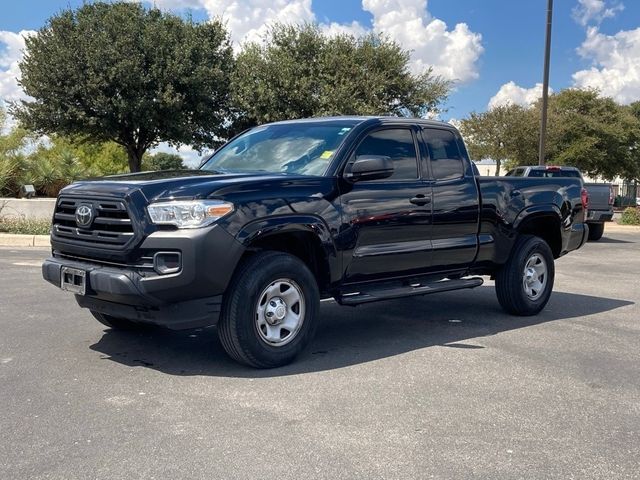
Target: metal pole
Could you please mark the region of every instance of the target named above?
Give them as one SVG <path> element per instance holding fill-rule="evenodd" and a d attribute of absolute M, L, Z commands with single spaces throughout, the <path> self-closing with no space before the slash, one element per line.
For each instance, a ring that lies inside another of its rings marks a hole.
<path fill-rule="evenodd" d="M 546 33 L 543 82 L 542 103 L 541 121 L 539 147 L 539 165 L 545 165 L 545 147 L 546 137 L 547 115 L 548 99 L 549 77 L 550 50 L 551 46 L 552 17 L 553 5 L 553 0 L 548 0 L 547 14 Z"/>

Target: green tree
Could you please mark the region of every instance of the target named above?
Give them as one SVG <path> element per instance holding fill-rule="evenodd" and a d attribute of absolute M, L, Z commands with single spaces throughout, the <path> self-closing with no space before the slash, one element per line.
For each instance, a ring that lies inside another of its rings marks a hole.
<path fill-rule="evenodd" d="M 86 138 L 94 142 L 114 141 L 126 150 L 130 171 L 139 171 L 144 153 L 162 140 L 174 145 L 189 144 L 197 147 L 214 145 L 228 116 L 230 75 L 233 67 L 233 55 L 227 30 L 218 20 L 197 24 L 155 8 L 147 9 L 137 3 L 122 2 L 110 3 L 86 3 L 76 10 L 67 9 L 50 18 L 45 26 L 26 40 L 26 53 L 20 65 L 22 75 L 21 84 L 26 94 L 33 98 L 14 105 L 13 112 L 27 127 L 39 133 L 69 135 Z"/>
<path fill-rule="evenodd" d="M 469 117 L 462 120 L 460 128 L 473 159 L 492 159 L 496 161 L 496 175 L 499 175 L 502 162 L 506 163 L 508 168 L 518 165 L 537 164 L 537 140 L 538 130 L 534 112 L 522 106 L 513 104 L 497 107 L 482 113 L 472 112 Z"/>
<path fill-rule="evenodd" d="M 234 105 L 236 116 L 234 124 L 236 131 L 246 126 L 285 119 L 341 114 L 422 116 L 438 112 L 450 89 L 450 83 L 435 75 L 428 69 L 416 76 L 409 71 L 409 54 L 396 43 L 376 34 L 358 38 L 349 35 L 327 36 L 317 26 L 308 24 L 296 26 L 276 25 L 263 44 L 249 43 L 238 56 L 232 84 Z"/>
<path fill-rule="evenodd" d="M 152 170 L 156 171 L 165 170 L 182 170 L 187 168 L 184 164 L 181 155 L 163 152 L 159 152 L 152 155 L 146 155 L 143 161 L 143 166 L 145 170 Z"/>
<path fill-rule="evenodd" d="M 629 105 L 627 108 L 628 113 L 633 117 L 633 129 L 629 136 L 633 139 L 629 148 L 630 164 L 633 172 L 635 170 L 635 175 L 627 177 L 627 180 L 640 179 L 640 100 Z"/>
<path fill-rule="evenodd" d="M 549 125 L 547 147 L 545 160 L 550 163 L 575 166 L 588 175 L 611 179 L 619 175 L 625 178 L 636 178 L 638 174 L 638 164 L 633 159 L 633 147 L 638 144 L 639 133 L 638 121 L 630 109 L 617 104 L 613 99 L 600 96 L 597 90 L 566 89 L 552 95 L 549 100 Z"/>

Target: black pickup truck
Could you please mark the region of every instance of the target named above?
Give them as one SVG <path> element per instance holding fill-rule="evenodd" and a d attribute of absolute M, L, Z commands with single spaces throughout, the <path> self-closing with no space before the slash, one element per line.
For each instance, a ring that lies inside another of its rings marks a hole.
<path fill-rule="evenodd" d="M 353 306 L 367 302 L 476 287 L 483 283 L 482 275 L 494 277 L 498 301 L 508 313 L 533 316 L 546 306 L 554 283 L 554 259 L 583 246 L 589 232 L 585 220 L 585 196 L 578 178 L 476 178 L 461 137 L 452 125 L 424 120 L 378 117 L 338 117 L 280 122 L 256 127 L 229 141 L 196 170 L 131 174 L 75 183 L 62 190 L 56 204 L 51 234 L 52 256 L 43 263 L 43 278 L 74 295 L 79 305 L 90 310 L 98 321 L 112 328 L 133 329 L 152 324 L 178 329 L 216 325 L 224 349 L 237 361 L 256 367 L 275 367 L 291 361 L 312 338 L 318 324 L 320 299 L 334 298 L 340 304 Z"/>

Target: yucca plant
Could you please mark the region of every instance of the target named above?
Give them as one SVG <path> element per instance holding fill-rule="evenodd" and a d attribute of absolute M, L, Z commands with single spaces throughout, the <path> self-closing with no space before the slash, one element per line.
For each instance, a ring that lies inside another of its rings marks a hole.
<path fill-rule="evenodd" d="M 55 197 L 62 188 L 76 180 L 85 177 L 87 173 L 85 169 L 70 150 L 64 150 L 53 155 L 32 155 L 26 172 L 24 176 L 25 183 L 32 183 L 39 192 L 46 196 Z"/>
<path fill-rule="evenodd" d="M 10 190 L 10 186 L 15 173 L 16 167 L 16 163 L 14 159 L 6 157 L 0 157 L 0 196 L 5 196 L 11 194 Z"/>

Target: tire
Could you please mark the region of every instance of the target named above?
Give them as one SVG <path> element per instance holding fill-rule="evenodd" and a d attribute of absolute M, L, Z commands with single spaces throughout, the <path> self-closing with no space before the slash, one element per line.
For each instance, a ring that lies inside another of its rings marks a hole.
<path fill-rule="evenodd" d="M 110 315 L 105 314 L 91 310 L 91 314 L 95 317 L 94 318 L 104 325 L 110 328 L 115 330 L 134 331 L 140 331 L 148 329 L 150 326 L 143 323 L 136 322 L 126 319 L 114 317 Z"/>
<path fill-rule="evenodd" d="M 282 252 L 264 251 L 253 255 L 240 264 L 225 295 L 218 327 L 218 334 L 223 347 L 229 356 L 240 363 L 257 368 L 273 368 L 290 363 L 312 339 L 317 328 L 319 313 L 319 290 L 314 276 L 305 264 L 296 257 Z"/>
<path fill-rule="evenodd" d="M 547 243 L 539 237 L 528 235 L 522 235 L 517 239 L 509 259 L 496 274 L 495 281 L 496 292 L 499 303 L 505 311 L 513 315 L 526 316 L 537 315 L 546 305 L 552 292 L 555 272 L 553 255 Z"/>
<path fill-rule="evenodd" d="M 603 235 L 604 231 L 605 225 L 604 223 L 588 223 L 589 230 L 588 239 L 591 241 L 595 241 L 600 240 Z"/>

